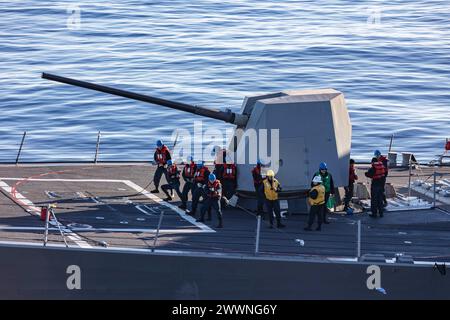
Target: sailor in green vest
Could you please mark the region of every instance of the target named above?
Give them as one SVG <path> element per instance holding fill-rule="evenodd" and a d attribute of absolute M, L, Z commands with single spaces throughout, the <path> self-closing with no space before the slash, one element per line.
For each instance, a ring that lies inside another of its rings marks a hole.
<path fill-rule="evenodd" d="M 318 223 L 316 231 L 320 231 L 323 218 L 323 214 L 325 209 L 325 188 L 322 184 L 322 179 L 320 175 L 315 175 L 312 182 L 313 186 L 308 193 L 308 201 L 311 207 L 310 208 L 308 224 L 303 230 L 310 231 L 315 219 L 315 216 L 317 216 Z"/>
<path fill-rule="evenodd" d="M 334 196 L 334 184 L 332 176 L 328 171 L 327 165 L 325 162 L 321 162 L 319 166 L 319 171 L 315 173 L 313 178 L 313 180 L 315 176 L 320 176 L 322 181 L 322 185 L 324 186 L 325 190 L 325 206 L 323 216 L 323 223 L 328 224 L 329 222 L 327 218 L 327 213 L 329 213 L 329 208 L 328 210 L 327 204 L 330 198 L 330 194 Z M 313 185 L 315 184 L 311 183 L 311 187 L 315 186 Z"/>

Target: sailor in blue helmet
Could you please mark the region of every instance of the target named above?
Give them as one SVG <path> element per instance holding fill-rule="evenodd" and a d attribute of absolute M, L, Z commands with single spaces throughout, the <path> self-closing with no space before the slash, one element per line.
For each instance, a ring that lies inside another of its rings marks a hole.
<path fill-rule="evenodd" d="M 208 178 L 208 183 L 204 186 L 205 192 L 206 197 L 201 210 L 201 217 L 196 221 L 200 222 L 204 222 L 204 217 L 206 212 L 211 210 L 211 208 L 216 209 L 218 218 L 218 223 L 217 228 L 222 228 L 223 226 L 222 213 L 221 208 L 222 186 L 220 182 L 215 175 L 211 173 Z"/>
<path fill-rule="evenodd" d="M 203 160 L 197 160 L 197 169 L 194 176 L 194 184 L 192 194 L 192 199 L 191 210 L 186 213 L 194 217 L 196 214 L 196 212 L 200 198 L 201 196 L 204 200 L 206 196 L 204 187 L 207 183 L 210 172 L 207 166 L 205 166 Z"/>
<path fill-rule="evenodd" d="M 167 201 L 171 201 L 173 196 L 173 190 L 175 190 L 179 198 L 182 199 L 182 195 L 180 189 L 180 171 L 177 167 L 175 163 L 172 162 L 172 160 L 168 160 L 167 163 L 167 175 L 168 183 L 161 186 L 161 187 L 163 191 L 167 196 L 168 197 L 164 200 Z M 169 189 L 171 191 L 172 195 L 168 194 Z"/>
<path fill-rule="evenodd" d="M 195 162 L 194 161 L 192 156 L 188 156 L 187 161 L 187 162 L 184 167 L 182 172 L 182 176 L 185 183 L 184 184 L 182 192 L 182 198 L 181 196 L 182 204 L 178 206 L 185 211 L 187 207 L 188 195 L 191 190 L 191 194 L 193 197 L 194 187 L 194 180 L 195 174 L 197 170 L 197 166 Z"/>
<path fill-rule="evenodd" d="M 154 160 L 157 166 L 157 168 L 155 172 L 153 180 L 154 186 L 155 189 L 150 192 L 153 193 L 159 193 L 159 186 L 162 174 L 166 177 L 166 179 L 168 182 L 166 165 L 168 160 L 171 160 L 171 157 L 170 152 L 167 146 L 165 146 L 161 140 L 157 140 L 156 146 L 157 146 L 155 151 L 154 154 Z"/>
<path fill-rule="evenodd" d="M 328 168 L 326 163 L 325 162 L 321 162 L 319 166 L 319 171 L 314 174 L 313 178 L 314 180 L 314 177 L 319 175 L 321 177 L 322 183 L 325 189 L 325 210 L 323 210 L 323 222 L 324 224 L 328 224 L 329 222 L 327 218 L 327 214 L 329 213 L 329 210 L 327 206 L 326 206 L 331 195 L 335 196 L 334 195 L 335 189 L 332 175 L 328 172 Z M 315 184 L 311 183 L 311 187 L 315 186 L 313 185 Z"/>

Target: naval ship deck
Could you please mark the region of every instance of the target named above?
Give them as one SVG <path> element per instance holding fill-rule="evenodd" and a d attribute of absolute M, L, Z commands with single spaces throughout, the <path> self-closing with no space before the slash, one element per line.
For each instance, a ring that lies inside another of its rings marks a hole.
<path fill-rule="evenodd" d="M 102 164 L 44 164 L 0 165 L 0 243 L 43 245 L 45 223 L 39 217 L 40 206 L 56 203 L 55 214 L 64 228 L 69 247 L 93 248 L 105 246 L 116 249 L 123 248 L 144 251 L 151 249 L 190 252 L 205 252 L 213 254 L 255 254 L 256 219 L 254 213 L 234 208 L 224 209 L 224 229 L 215 229 L 217 221 L 214 212 L 212 221 L 204 224 L 197 222 L 177 207 L 179 198 L 169 203 L 162 200 L 165 196 L 162 192 L 156 195 L 149 193 L 153 186 L 144 189 L 152 178 L 155 167 L 150 164 L 122 163 L 106 163 Z M 303 230 L 307 215 L 287 214 L 282 220 L 288 226 L 284 229 L 269 229 L 267 220 L 262 221 L 259 248 L 259 255 L 308 256 L 346 259 L 350 261 L 356 260 L 357 250 L 357 221 L 361 219 L 361 254 L 382 254 L 390 260 L 398 254 L 411 255 L 415 260 L 432 261 L 450 261 L 450 204 L 438 202 L 435 209 L 387 212 L 382 219 L 369 218 L 367 212 L 350 216 L 340 213 L 330 214 L 331 225 L 324 225 L 321 232 L 307 232 Z M 408 169 L 395 169 L 390 171 L 389 180 L 400 193 L 407 194 Z M 64 246 L 63 239 L 55 225 L 50 225 L 48 246 Z M 432 181 L 433 168 L 424 168 L 419 173 Z M 156 243 L 154 239 L 162 213 L 161 226 Z M 450 175 L 450 169 L 442 167 L 438 171 Z M 359 176 L 365 182 L 362 170 L 364 166 L 359 166 Z"/>

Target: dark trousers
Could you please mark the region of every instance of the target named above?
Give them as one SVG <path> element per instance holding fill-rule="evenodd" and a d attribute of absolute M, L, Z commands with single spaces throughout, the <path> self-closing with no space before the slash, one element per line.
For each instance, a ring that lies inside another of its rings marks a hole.
<path fill-rule="evenodd" d="M 158 166 L 158 167 L 155 172 L 153 180 L 155 188 L 156 189 L 158 189 L 162 175 L 164 174 L 166 181 L 168 181 L 167 174 L 167 169 L 163 166 Z"/>
<path fill-rule="evenodd" d="M 372 214 L 376 216 L 378 213 L 381 217 L 383 214 L 384 207 L 383 204 L 384 185 L 379 183 L 375 184 L 372 181 L 371 188 L 371 208 Z"/>
<path fill-rule="evenodd" d="M 354 192 L 354 184 L 352 183 L 343 189 L 345 189 L 345 197 L 344 202 L 345 208 L 348 208 L 351 200 L 353 196 Z"/>
<path fill-rule="evenodd" d="M 191 213 L 192 216 L 195 216 L 199 201 L 200 197 L 206 198 L 206 193 L 203 187 L 199 187 L 195 184 L 194 183 L 194 188 L 192 192 L 192 196 Z"/>
<path fill-rule="evenodd" d="M 384 178 L 383 185 L 383 205 L 386 206 L 387 206 L 386 190 L 385 189 L 386 182 L 386 178 Z"/>
<path fill-rule="evenodd" d="M 168 189 L 169 190 L 175 190 L 175 191 L 180 199 L 182 199 L 182 194 L 180 190 L 180 184 L 179 180 L 174 180 L 176 181 L 172 181 L 167 184 L 162 185 L 161 187 L 164 193 L 169 197 Z"/>
<path fill-rule="evenodd" d="M 316 215 L 317 216 L 318 226 L 319 228 L 322 224 L 323 220 L 323 215 L 325 211 L 325 205 L 323 204 L 321 205 L 312 205 L 310 208 L 308 220 L 308 227 L 311 227 L 313 224 L 315 220 Z"/>
<path fill-rule="evenodd" d="M 207 197 L 204 202 L 201 211 L 201 218 L 203 221 L 206 212 L 208 211 L 208 215 L 210 216 L 211 214 L 211 210 L 212 208 L 216 210 L 218 219 L 220 223 L 222 220 L 222 214 L 220 201 L 220 197 Z"/>
<path fill-rule="evenodd" d="M 270 224 L 273 225 L 274 214 L 275 214 L 277 222 L 279 225 L 281 222 L 281 213 L 279 200 L 266 200 L 266 204 L 267 210 L 269 214 Z"/>
<path fill-rule="evenodd" d="M 193 198 L 194 184 L 193 182 L 186 181 L 184 185 L 182 191 L 182 195 L 181 197 L 182 203 L 185 207 L 186 206 L 188 199 L 188 198 L 189 191 L 191 191 L 191 195 Z"/>
<path fill-rule="evenodd" d="M 224 179 L 220 181 L 222 182 L 222 183 L 223 195 L 223 196 L 229 200 L 234 194 L 236 189 L 236 183 L 234 180 Z"/>
<path fill-rule="evenodd" d="M 264 213 L 263 210 L 264 203 L 265 199 L 264 188 L 263 184 L 259 184 L 254 186 L 255 188 L 257 203 L 257 213 L 258 215 L 262 215 Z"/>

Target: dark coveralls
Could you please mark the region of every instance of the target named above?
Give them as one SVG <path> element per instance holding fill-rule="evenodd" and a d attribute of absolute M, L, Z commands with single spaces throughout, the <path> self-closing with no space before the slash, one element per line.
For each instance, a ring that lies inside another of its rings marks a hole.
<path fill-rule="evenodd" d="M 258 165 L 253 168 L 252 173 L 255 191 L 256 195 L 257 203 L 257 215 L 262 215 L 264 214 L 263 210 L 265 198 L 264 191 L 263 179 L 261 173 L 261 165 Z"/>
<path fill-rule="evenodd" d="M 204 186 L 206 197 L 201 210 L 201 217 L 197 220 L 203 223 L 205 214 L 208 211 L 209 216 L 211 213 L 211 208 L 214 208 L 216 210 L 218 218 L 218 228 L 222 228 L 223 226 L 222 216 L 221 205 L 220 201 L 222 192 L 222 187 L 220 181 L 216 179 L 212 184 L 210 181 Z"/>
<path fill-rule="evenodd" d="M 191 216 L 195 216 L 199 201 L 200 197 L 206 198 L 206 194 L 205 192 L 204 185 L 207 183 L 210 172 L 208 168 L 206 167 L 201 167 L 203 168 L 198 168 L 194 179 L 194 185 L 192 193 L 193 194 L 192 199 L 192 205 L 190 214 Z M 210 215 L 209 214 L 208 219 L 210 219 Z M 201 169 L 204 168 L 204 170 Z"/>
<path fill-rule="evenodd" d="M 355 170 L 353 166 L 350 166 L 349 169 L 349 182 L 347 187 L 344 187 L 345 191 L 344 207 L 344 211 L 349 208 L 349 205 L 354 193 L 354 183 L 358 178 L 355 172 Z"/>
<path fill-rule="evenodd" d="M 166 164 L 168 160 L 171 160 L 171 156 L 168 148 L 164 145 L 160 148 L 161 149 L 157 148 L 154 154 L 154 160 L 158 167 L 157 168 L 155 172 L 153 180 L 154 184 L 155 190 L 158 190 L 161 178 L 163 174 L 166 178 L 166 181 L 168 181 L 167 175 Z"/>
<path fill-rule="evenodd" d="M 327 204 L 331 194 L 334 194 L 334 190 L 335 190 L 334 186 L 334 182 L 331 174 L 327 171 L 325 174 L 321 174 L 319 170 L 314 176 L 319 175 L 321 176 L 325 190 L 325 201 L 323 217 L 323 223 L 328 224 L 327 213 L 329 213 L 329 208 L 328 210 Z M 311 187 L 313 187 L 314 186 L 312 182 L 311 183 Z"/>
<path fill-rule="evenodd" d="M 168 190 L 175 190 L 177 194 L 181 200 L 182 196 L 180 189 L 180 172 L 177 168 L 176 165 L 173 165 L 167 168 L 167 172 L 168 184 L 165 184 L 161 186 L 162 189 L 169 199 L 173 198 L 169 195 Z"/>
<path fill-rule="evenodd" d="M 385 178 L 384 165 L 380 162 L 372 163 L 372 167 L 365 173 L 366 177 L 372 178 L 371 189 L 371 207 L 372 217 L 376 217 L 378 213 L 380 217 L 383 217 L 383 213 L 384 209 L 383 200 L 384 188 Z"/>
<path fill-rule="evenodd" d="M 197 169 L 196 163 L 192 162 L 190 164 L 186 164 L 183 170 L 182 174 L 183 180 L 184 178 L 185 183 L 183 187 L 181 201 L 182 199 L 182 203 L 181 207 L 182 209 L 186 209 L 188 198 L 188 194 L 190 190 L 193 197 L 194 185 L 194 181 L 193 183 L 195 173 Z"/>

